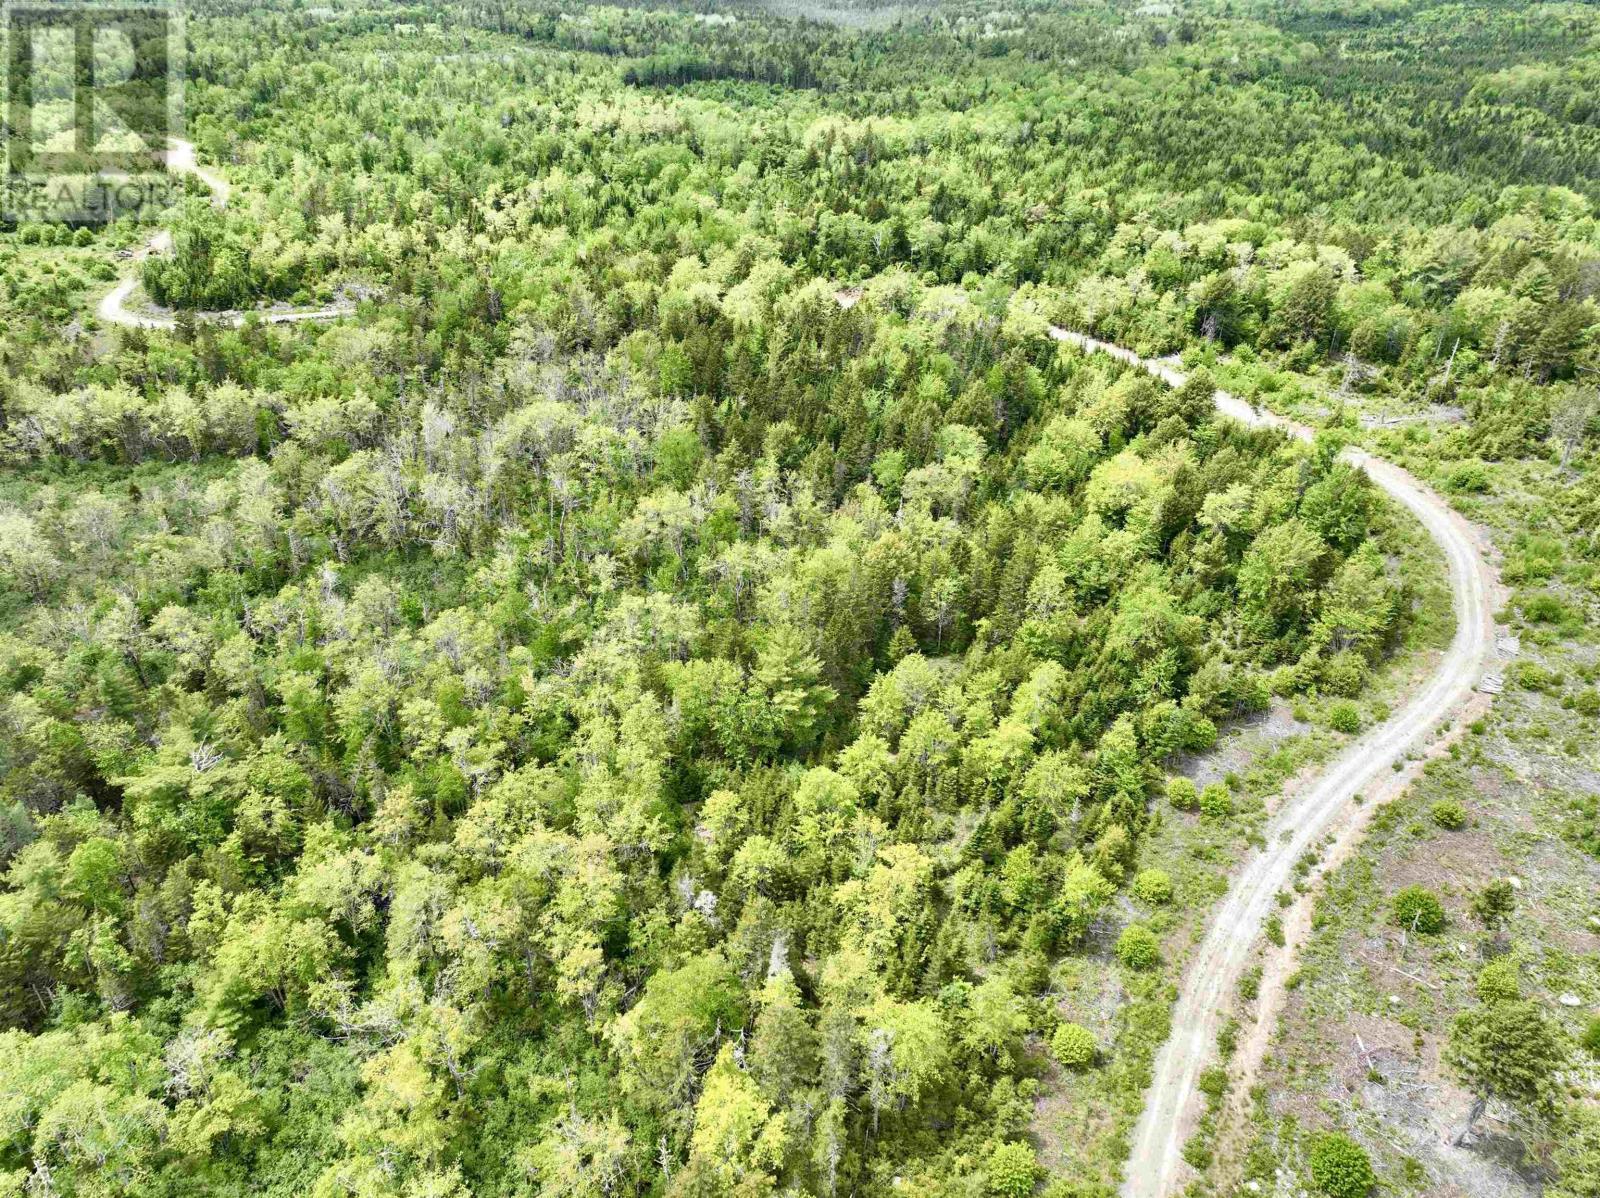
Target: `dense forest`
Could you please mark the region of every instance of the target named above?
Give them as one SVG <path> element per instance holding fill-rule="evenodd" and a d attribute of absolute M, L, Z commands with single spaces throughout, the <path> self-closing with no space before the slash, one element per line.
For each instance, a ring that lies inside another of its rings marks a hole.
<path fill-rule="evenodd" d="M 1249 840 L 1249 812 L 1226 780 L 1196 786 L 1174 766 L 1274 701 L 1324 713 L 1340 735 L 1419 617 L 1404 567 L 1414 530 L 1340 454 L 1364 399 L 1461 415 L 1438 447 L 1441 486 L 1479 494 L 1502 463 L 1558 459 L 1564 481 L 1549 510 L 1579 553 L 1599 554 L 1600 11 L 1577 4 L 1262 4 L 775 7 L 199 2 L 188 23 L 187 135 L 235 193 L 152 214 L 176 252 L 125 261 L 153 227 L 25 224 L 0 233 L 0 1113 L 0 1195 L 979 1195 L 1105 1198 L 1118 1161 L 1088 1150 L 1046 1169 L 1030 1129 L 1037 1097 L 1063 1074 L 1093 1078 L 1081 1117 L 1114 1110 L 1113 1158 L 1166 1027 L 1168 932 L 1215 897 L 1145 860 L 1159 829 Z M 1217 378 L 1318 408 L 1326 427 L 1309 446 L 1214 416 Z M 1054 323 L 1197 366 L 1179 389 L 1046 337 Z M 174 331 L 102 327 L 93 302 L 126 269 Z M 210 321 L 210 311 L 322 303 L 359 295 L 352 316 L 291 326 Z M 1059 1002 L 1062 971 L 1086 967 L 1122 997 L 1106 1022 Z M 1539 1090 L 1547 1126 L 1600 1137 L 1575 1081 L 1570 1103 Z M 1541 1162 L 1579 1195 L 1600 1159 Z"/>

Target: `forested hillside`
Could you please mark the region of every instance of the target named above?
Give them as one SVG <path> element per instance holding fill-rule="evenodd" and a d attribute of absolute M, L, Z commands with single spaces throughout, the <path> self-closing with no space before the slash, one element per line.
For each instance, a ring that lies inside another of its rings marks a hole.
<path fill-rule="evenodd" d="M 1582 628 L 1594 604 L 1600 420 L 1600 13 L 1586 5 L 1270 4 L 839 8 L 199 3 L 188 24 L 187 136 L 234 191 L 225 209 L 196 194 L 159 218 L 176 252 L 123 259 L 153 228 L 25 225 L 0 233 L 0 1195 L 987 1195 L 1110 1195 L 1185 947 L 1261 813 L 1243 778 L 1187 777 L 1232 725 L 1277 706 L 1338 744 L 1384 712 L 1374 682 L 1434 619 L 1413 583 L 1419 534 L 1338 451 L 1366 435 L 1360 412 L 1401 413 L 1412 467 L 1469 503 L 1517 480 L 1520 521 L 1572 561 L 1565 612 Z M 1530 1173 L 1581 1190 L 1600 1163 L 1551 1145 L 1597 1136 L 1593 1082 L 1530 1098 Z M 1310 446 L 1215 416 L 1217 380 L 1327 425 Z M 1050 339 L 1055 323 L 1194 365 L 1181 389 Z M 94 303 L 126 269 L 174 331 L 100 327 Z M 295 326 L 212 322 L 212 311 L 323 303 L 360 296 L 352 316 Z M 1583 1058 L 1578 1013 L 1556 1012 L 1547 1082 Z M 1294 1128 L 1270 1140 L 1286 1168 L 1303 1169 Z M 1157 866 L 1155 836 L 1195 872 Z"/>

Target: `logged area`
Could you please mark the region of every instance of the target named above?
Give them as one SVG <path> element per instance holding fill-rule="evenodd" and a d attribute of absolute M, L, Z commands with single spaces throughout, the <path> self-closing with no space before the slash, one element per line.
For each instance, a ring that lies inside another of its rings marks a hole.
<path fill-rule="evenodd" d="M 1130 1195 L 1167 1193 L 1183 1180 L 1185 1133 L 1191 1129 L 1201 1073 L 1213 1061 L 1215 1040 L 1222 1029 L 1226 995 L 1242 981 L 1277 894 L 1287 889 L 1297 864 L 1311 847 L 1324 840 L 1348 841 L 1365 799 L 1394 796 L 1410 779 L 1405 766 L 1447 719 L 1459 715 L 1491 660 L 1497 582 L 1480 554 L 1476 535 L 1442 498 L 1401 470 L 1353 451 L 1349 456 L 1371 469 L 1378 486 L 1417 516 L 1444 555 L 1455 618 L 1455 635 L 1429 677 L 1396 713 L 1352 743 L 1277 810 L 1264 829 L 1266 846 L 1245 861 L 1212 916 L 1210 930 L 1186 970 L 1173 1013 L 1174 1030 L 1158 1056 L 1125 1171 L 1124 1192 Z M 1169 366 L 1079 334 L 1053 329 L 1055 338 L 1131 362 L 1171 384 L 1184 387 L 1188 380 Z M 1219 390 L 1214 398 L 1220 411 L 1245 423 L 1278 427 L 1303 440 L 1315 440 L 1311 429 L 1255 410 L 1235 396 Z"/>
<path fill-rule="evenodd" d="M 168 37 L 23 34 L 33 171 L 67 145 L 127 182 L 125 147 L 166 82 L 182 119 L 150 141 L 171 191 L 110 221 L 30 209 L 8 190 L 0 258 L 0 1196 L 622 1197 L 1395 1195 L 1590 1198 L 1600 1184 L 1600 112 L 1600 12 L 1581 4 L 927 4 L 458 5 L 199 1 Z M 134 127 L 97 143 L 73 130 L 102 110 Z M 131 78 L 97 110 L 82 89 Z"/>

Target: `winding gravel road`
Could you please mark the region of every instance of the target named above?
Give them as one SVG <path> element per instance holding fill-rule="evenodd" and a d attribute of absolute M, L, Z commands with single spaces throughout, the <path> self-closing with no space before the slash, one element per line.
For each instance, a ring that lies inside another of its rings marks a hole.
<path fill-rule="evenodd" d="M 177 321 L 173 316 L 135 311 L 128 308 L 127 301 L 139 282 L 139 264 L 152 255 L 166 254 L 172 250 L 171 231 L 163 230 L 154 235 L 147 244 L 132 254 L 130 270 L 98 304 L 96 311 L 101 321 L 127 327 L 154 329 L 175 329 Z M 224 208 L 232 195 L 231 185 L 215 172 L 198 164 L 193 143 L 173 137 L 167 155 L 168 170 L 193 175 L 209 188 L 214 207 Z M 264 323 L 288 323 L 332 319 L 351 314 L 353 306 L 335 305 L 313 310 L 283 311 L 263 311 L 253 314 Z M 240 327 L 247 317 L 244 312 L 195 312 L 197 318 L 231 327 Z"/>
<path fill-rule="evenodd" d="M 1266 831 L 1266 848 L 1253 853 L 1238 870 L 1183 978 L 1172 1018 L 1172 1034 L 1158 1054 L 1144 1109 L 1136 1128 L 1122 1186 L 1123 1198 L 1164 1198 L 1180 1189 L 1187 1168 L 1180 1151 L 1198 1119 L 1197 1082 L 1201 1071 L 1214 1060 L 1226 1004 L 1234 993 L 1279 892 L 1290 887 L 1296 860 L 1326 836 L 1353 836 L 1359 829 L 1357 794 L 1373 805 L 1401 791 L 1415 771 L 1406 764 L 1470 698 L 1494 650 L 1493 611 L 1499 582 L 1479 550 L 1473 529 L 1440 496 L 1397 466 L 1356 449 L 1346 449 L 1343 459 L 1364 468 L 1375 484 L 1415 515 L 1445 555 L 1456 621 L 1455 635 L 1432 673 L 1395 714 L 1354 741 L 1316 777 L 1295 792 L 1271 818 Z M 1090 352 L 1102 352 L 1140 367 L 1173 386 L 1181 385 L 1187 376 L 1163 362 L 1142 358 L 1125 348 L 1054 327 L 1050 336 Z M 1219 390 L 1215 398 L 1219 411 L 1250 426 L 1280 428 L 1299 439 L 1310 440 L 1312 429 L 1254 409 L 1240 398 Z"/>

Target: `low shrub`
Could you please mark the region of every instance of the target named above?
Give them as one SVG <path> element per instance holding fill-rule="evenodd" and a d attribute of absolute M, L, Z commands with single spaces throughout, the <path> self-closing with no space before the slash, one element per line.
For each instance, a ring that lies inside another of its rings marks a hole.
<path fill-rule="evenodd" d="M 1241 976 L 1239 983 L 1239 992 L 1242 998 L 1248 1001 L 1254 1001 L 1259 995 L 1263 971 L 1261 965 L 1256 965 Z"/>
<path fill-rule="evenodd" d="M 1159 942 L 1153 932 L 1143 925 L 1134 924 L 1127 927 L 1120 936 L 1115 947 L 1116 957 L 1127 967 L 1138 970 L 1146 970 L 1155 966 L 1160 960 Z"/>
<path fill-rule="evenodd" d="M 1202 814 L 1213 819 L 1224 819 L 1233 813 L 1232 796 L 1226 784 L 1219 782 L 1214 782 L 1206 786 L 1200 793 L 1198 802 Z"/>
<path fill-rule="evenodd" d="M 1486 463 L 1476 460 L 1467 460 L 1454 464 L 1447 473 L 1445 481 L 1448 488 L 1458 493 L 1479 494 L 1489 491 L 1492 481 L 1492 475 Z"/>
<path fill-rule="evenodd" d="M 1396 893 L 1390 901 L 1394 923 L 1406 930 L 1426 934 L 1436 934 L 1444 929 L 1446 922 L 1446 916 L 1440 901 L 1431 891 L 1421 886 L 1410 886 Z"/>
<path fill-rule="evenodd" d="M 1495 879 L 1483 887 L 1471 900 L 1471 913 L 1483 926 L 1492 930 L 1505 926 L 1515 909 L 1516 891 L 1508 879 Z"/>
<path fill-rule="evenodd" d="M 1521 604 L 1524 617 L 1531 622 L 1545 624 L 1558 624 L 1568 617 L 1568 610 L 1558 597 L 1548 592 L 1539 592 L 1526 597 Z"/>
<path fill-rule="evenodd" d="M 1092 1031 L 1075 1022 L 1061 1022 L 1051 1039 L 1051 1050 L 1058 1063 L 1066 1068 L 1081 1069 L 1091 1065 L 1098 1055 L 1098 1046 Z"/>
<path fill-rule="evenodd" d="M 1327 711 L 1327 721 L 1330 727 L 1337 731 L 1349 734 L 1353 734 L 1359 731 L 1361 726 L 1361 718 L 1359 709 L 1356 704 L 1347 700 L 1342 700 L 1332 704 Z"/>
<path fill-rule="evenodd" d="M 1309 1155 L 1310 1170 L 1315 1188 L 1330 1198 L 1364 1198 L 1378 1183 L 1366 1151 L 1343 1133 L 1330 1132 L 1319 1135 L 1313 1140 Z"/>
<path fill-rule="evenodd" d="M 1173 885 L 1170 875 L 1164 870 L 1153 868 L 1139 872 L 1132 885 L 1132 892 L 1135 898 L 1151 906 L 1164 905 L 1172 901 L 1173 893 Z"/>
<path fill-rule="evenodd" d="M 1521 998 L 1519 968 L 1512 957 L 1502 957 L 1487 964 L 1479 971 L 1475 984 L 1475 991 L 1479 1000 L 1485 1003 L 1515 1001 Z"/>
<path fill-rule="evenodd" d="M 1024 1142 L 1010 1142 L 998 1146 L 991 1155 L 987 1171 L 988 1179 L 988 1193 L 996 1198 L 1029 1198 L 1038 1179 L 1038 1167 L 1033 1148 Z"/>
<path fill-rule="evenodd" d="M 1552 690 L 1561 684 L 1561 676 L 1532 661 L 1524 661 L 1514 665 L 1513 675 L 1518 685 L 1525 690 L 1542 692 Z"/>
<path fill-rule="evenodd" d="M 1371 671 L 1364 658 L 1351 650 L 1344 650 L 1329 658 L 1323 665 L 1320 673 L 1322 685 L 1326 692 L 1339 696 L 1352 697 L 1360 694 L 1366 685 Z"/>
<path fill-rule="evenodd" d="M 1197 1132 L 1186 1141 L 1181 1154 L 1186 1163 L 1200 1172 L 1206 1171 L 1212 1164 L 1214 1156 L 1209 1137 L 1203 1132 Z"/>

